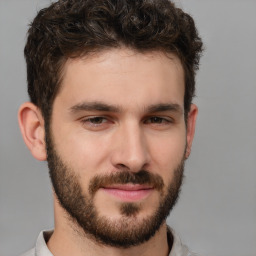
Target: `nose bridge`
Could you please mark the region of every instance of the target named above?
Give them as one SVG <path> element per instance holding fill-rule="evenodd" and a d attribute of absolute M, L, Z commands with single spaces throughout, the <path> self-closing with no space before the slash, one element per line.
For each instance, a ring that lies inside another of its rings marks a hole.
<path fill-rule="evenodd" d="M 125 167 L 132 172 L 136 172 L 141 170 L 145 165 L 149 163 L 149 154 L 148 150 L 147 143 L 144 132 L 143 133 L 143 128 L 137 121 L 131 121 L 125 125 L 120 126 L 116 140 L 118 141 L 118 146 L 115 150 L 113 158 L 115 162 L 113 162 L 115 166 L 119 166 Z"/>

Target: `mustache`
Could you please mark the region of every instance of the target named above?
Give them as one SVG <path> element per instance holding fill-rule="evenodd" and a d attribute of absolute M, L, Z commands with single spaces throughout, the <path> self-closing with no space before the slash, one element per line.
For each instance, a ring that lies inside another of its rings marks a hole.
<path fill-rule="evenodd" d="M 119 172 L 113 173 L 106 175 L 98 175 L 92 178 L 89 185 L 89 192 L 91 196 L 95 196 L 94 195 L 98 189 L 115 184 L 127 184 L 129 183 L 141 185 L 149 185 L 153 187 L 157 190 L 162 191 L 164 186 L 164 184 L 163 180 L 161 176 L 157 174 L 151 173 L 145 170 L 142 170 L 138 172 L 134 173 L 125 170 Z"/>

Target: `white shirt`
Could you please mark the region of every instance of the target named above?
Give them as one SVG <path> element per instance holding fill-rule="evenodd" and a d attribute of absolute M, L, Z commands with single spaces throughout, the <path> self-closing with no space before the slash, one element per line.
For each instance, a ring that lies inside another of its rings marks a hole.
<path fill-rule="evenodd" d="M 48 241 L 53 232 L 54 231 L 42 231 L 39 235 L 38 239 L 37 239 L 35 248 L 34 248 L 27 252 L 21 255 L 22 256 L 54 256 L 50 251 L 47 246 L 46 241 Z M 187 246 L 183 245 L 180 239 L 174 231 L 170 229 L 170 231 L 173 237 L 173 244 L 169 256 L 196 256 L 196 254 L 189 252 Z"/>

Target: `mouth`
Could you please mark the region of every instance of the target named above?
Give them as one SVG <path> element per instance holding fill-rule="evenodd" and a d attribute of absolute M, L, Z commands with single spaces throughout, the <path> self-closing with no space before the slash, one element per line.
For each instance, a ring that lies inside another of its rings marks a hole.
<path fill-rule="evenodd" d="M 144 199 L 150 195 L 153 191 L 154 189 L 153 187 L 148 185 L 132 184 L 116 184 L 118 185 L 113 185 L 101 188 L 104 192 L 113 197 L 121 201 L 130 202 L 139 201 Z"/>

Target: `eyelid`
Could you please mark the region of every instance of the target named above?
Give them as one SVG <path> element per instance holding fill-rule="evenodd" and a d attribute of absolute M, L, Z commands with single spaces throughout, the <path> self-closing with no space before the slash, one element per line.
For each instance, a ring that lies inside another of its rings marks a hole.
<path fill-rule="evenodd" d="M 79 120 L 83 127 L 86 129 L 94 131 L 98 131 L 106 129 L 112 122 L 111 119 L 105 116 L 99 115 L 94 115 L 92 116 L 88 116 L 80 118 Z M 92 121 L 98 119 L 96 118 L 102 119 L 99 123 L 95 122 L 95 123 Z"/>
<path fill-rule="evenodd" d="M 109 118 L 105 116 L 97 115 L 91 115 L 93 116 L 88 116 L 80 118 L 79 120 L 82 122 L 87 122 L 91 120 L 100 119 L 105 120 L 109 120 Z"/>
<path fill-rule="evenodd" d="M 153 115 L 151 116 L 150 116 L 144 119 L 146 120 L 142 121 L 145 123 L 148 121 L 153 119 L 154 118 L 158 118 L 164 122 L 162 123 L 174 123 L 174 119 L 172 117 L 166 116 L 157 115 Z M 156 122 L 155 124 L 157 124 Z"/>
<path fill-rule="evenodd" d="M 146 116 L 145 120 L 148 119 L 157 118 L 162 119 L 167 121 L 171 121 L 169 122 L 173 121 L 173 117 L 168 116 L 164 115 L 151 115 L 147 117 Z"/>

